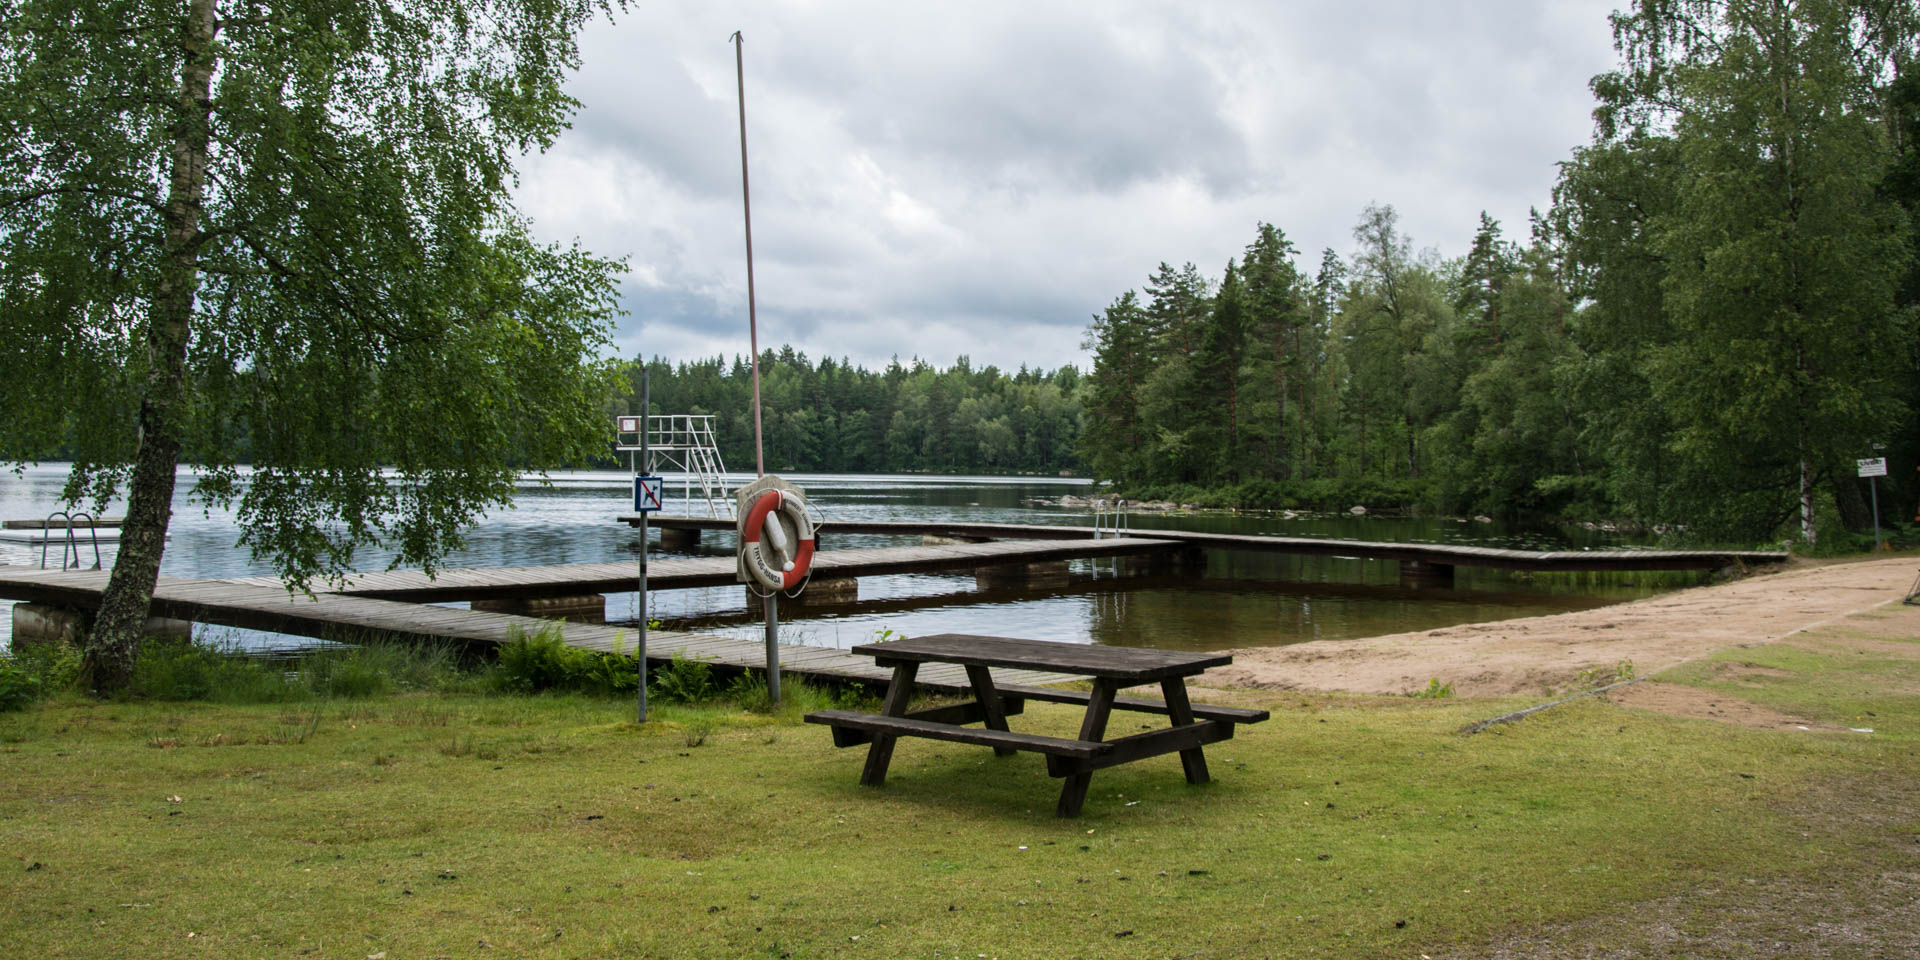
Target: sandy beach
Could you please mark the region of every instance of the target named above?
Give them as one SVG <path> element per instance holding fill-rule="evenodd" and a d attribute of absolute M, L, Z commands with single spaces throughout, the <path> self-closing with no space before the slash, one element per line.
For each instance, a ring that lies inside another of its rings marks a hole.
<path fill-rule="evenodd" d="M 1730 647 L 1775 641 L 1890 602 L 1897 604 L 1915 580 L 1920 561 L 1903 557 L 1845 562 L 1795 561 L 1769 572 L 1721 584 L 1685 589 L 1638 601 L 1584 611 L 1358 639 L 1317 641 L 1289 646 L 1237 649 L 1233 665 L 1209 671 L 1207 685 L 1385 694 L 1401 694 L 1425 689 L 1432 680 L 1452 684 L 1456 697 L 1494 697 L 1563 691 L 1589 669 L 1611 676 L 1625 659 L 1640 677 Z"/>

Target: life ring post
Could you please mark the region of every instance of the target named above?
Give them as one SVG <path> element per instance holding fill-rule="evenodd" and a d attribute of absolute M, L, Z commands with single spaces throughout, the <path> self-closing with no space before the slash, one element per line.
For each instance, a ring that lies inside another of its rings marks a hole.
<path fill-rule="evenodd" d="M 763 598 L 766 627 L 767 684 L 770 701 L 780 703 L 778 623 L 778 595 L 783 592 L 796 593 L 806 587 L 816 546 L 815 530 L 803 490 L 775 475 L 766 475 L 736 491 L 737 579 Z"/>

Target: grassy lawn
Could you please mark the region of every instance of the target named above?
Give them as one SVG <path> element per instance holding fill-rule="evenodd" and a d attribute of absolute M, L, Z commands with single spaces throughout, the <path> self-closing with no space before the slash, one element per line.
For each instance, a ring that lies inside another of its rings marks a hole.
<path fill-rule="evenodd" d="M 1818 722 L 1874 727 L 1875 733 L 1764 730 L 1667 716 L 1589 698 L 1468 738 L 1459 727 L 1527 703 L 1205 692 L 1200 699 L 1267 706 L 1275 717 L 1208 751 L 1216 783 L 1189 788 L 1172 756 L 1098 772 L 1082 819 L 1053 817 L 1057 786 L 1035 754 L 1001 759 L 982 747 L 904 740 L 884 790 L 856 785 L 864 750 L 833 750 L 827 730 L 784 717 L 679 707 L 637 727 L 628 702 L 575 697 L 416 694 L 274 706 L 54 701 L 0 717 L 0 942 L 16 957 L 960 957 L 1876 956 L 1918 925 L 1908 889 L 1904 920 L 1857 898 L 1920 862 L 1920 657 L 1908 618 L 1873 614 L 1728 659 L 1768 668 L 1734 675 L 1710 662 L 1680 667 L 1661 680 L 1721 689 Z M 1080 710 L 1035 703 L 1015 728 L 1071 736 Z"/>

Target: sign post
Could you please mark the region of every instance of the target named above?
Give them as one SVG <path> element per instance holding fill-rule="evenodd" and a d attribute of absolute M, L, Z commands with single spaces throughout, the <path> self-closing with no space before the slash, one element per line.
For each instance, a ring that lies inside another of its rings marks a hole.
<path fill-rule="evenodd" d="M 648 420 L 650 412 L 650 372 L 643 367 L 641 398 L 641 414 L 636 425 L 641 438 L 640 469 L 634 476 L 634 507 L 639 516 L 638 590 L 637 663 L 637 723 L 647 722 L 647 659 L 648 597 L 647 593 L 648 519 L 650 513 L 660 508 L 663 478 L 651 475 L 652 465 L 650 455 Z M 620 427 L 624 430 L 634 418 L 622 417 Z"/>
<path fill-rule="evenodd" d="M 1872 508 L 1876 541 L 1875 552 L 1880 552 L 1882 548 L 1882 538 L 1878 518 L 1877 489 L 1877 478 L 1888 474 L 1885 457 L 1857 459 L 1858 476 L 1869 479 L 1872 498 Z"/>

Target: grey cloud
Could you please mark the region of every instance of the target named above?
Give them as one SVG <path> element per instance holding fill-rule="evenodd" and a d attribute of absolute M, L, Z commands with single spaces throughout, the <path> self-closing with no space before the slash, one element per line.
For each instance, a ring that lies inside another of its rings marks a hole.
<path fill-rule="evenodd" d="M 732 101 L 714 101 L 696 84 L 665 39 L 638 31 L 604 31 L 590 37 L 583 52 L 590 65 L 568 89 L 582 104 L 569 135 L 628 155 L 659 173 L 662 177 L 696 195 L 717 196 L 737 193 L 739 186 L 737 131 Z"/>
<path fill-rule="evenodd" d="M 883 41 L 844 48 L 817 41 L 783 45 L 771 70 L 817 100 L 837 104 L 835 116 L 859 142 L 937 165 L 947 174 L 998 190 L 1089 189 L 1111 193 L 1136 182 L 1194 175 L 1222 194 L 1237 191 L 1253 173 L 1248 146 L 1222 114 L 1218 84 L 1193 49 L 1171 44 L 1156 52 L 1124 50 L 1112 32 L 1082 16 L 1051 8 L 1022 8 L 1022 15 L 998 20 L 990 15 L 964 27 L 912 29 L 911 14 L 896 14 Z"/>
<path fill-rule="evenodd" d="M 747 351 L 731 30 L 744 29 L 753 168 L 756 265 L 763 341 L 880 366 L 893 354 L 945 363 L 964 351 L 980 365 L 1085 363 L 1078 344 L 1087 319 L 1163 261 L 1195 261 L 1210 275 L 1243 250 L 1261 219 L 1282 226 L 1311 270 L 1322 246 L 1349 252 L 1351 225 L 1369 199 L 1396 205 L 1416 246 L 1463 253 L 1482 208 L 1523 238 L 1527 206 L 1547 204 L 1556 162 L 1589 133 L 1587 77 L 1611 64 L 1606 0 L 1555 2 L 1296 4 L 742 4 L 653 5 L 584 38 L 585 69 L 570 88 L 586 105 L 556 156 L 531 160 L 527 211 L 550 237 L 581 236 L 592 250 L 632 254 L 636 278 L 623 290 L 622 354 L 639 347 L 685 357 Z"/>

